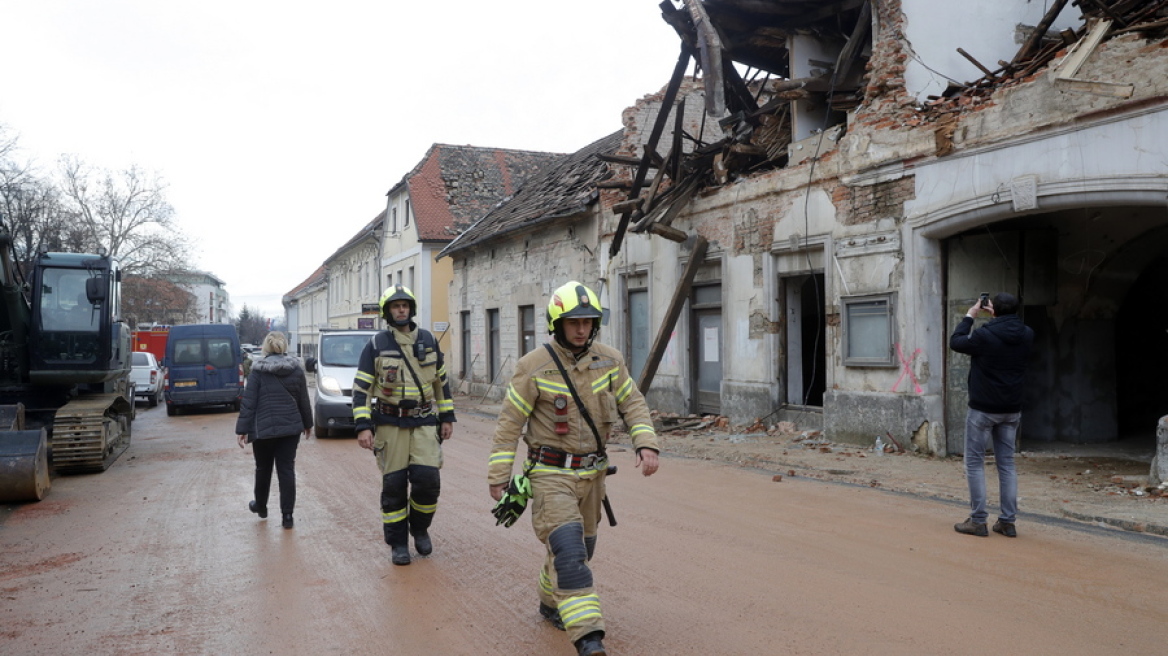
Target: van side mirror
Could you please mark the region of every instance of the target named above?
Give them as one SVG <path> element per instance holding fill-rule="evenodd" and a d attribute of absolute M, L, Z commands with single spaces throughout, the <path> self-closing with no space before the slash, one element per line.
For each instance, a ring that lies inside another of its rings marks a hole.
<path fill-rule="evenodd" d="M 305 370 L 315 373 L 316 371 L 317 359 L 314 357 L 309 357 L 305 359 Z"/>

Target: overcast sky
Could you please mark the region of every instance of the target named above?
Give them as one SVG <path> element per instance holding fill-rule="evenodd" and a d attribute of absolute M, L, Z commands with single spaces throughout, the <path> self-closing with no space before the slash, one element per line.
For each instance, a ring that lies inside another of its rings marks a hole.
<path fill-rule="evenodd" d="M 569 153 L 621 127 L 621 110 L 665 86 L 680 52 L 676 35 L 661 19 L 657 0 L 498 0 L 379 0 L 319 2 L 247 0 L 0 0 L 0 60 L 4 61 L 0 121 L 19 137 L 21 151 L 48 171 L 62 154 L 74 154 L 95 167 L 118 170 L 133 164 L 162 175 L 181 227 L 198 245 L 193 262 L 225 281 L 236 313 L 245 303 L 269 316 L 283 315 L 280 297 L 303 281 L 331 254 L 384 208 L 385 194 L 436 142 Z"/>

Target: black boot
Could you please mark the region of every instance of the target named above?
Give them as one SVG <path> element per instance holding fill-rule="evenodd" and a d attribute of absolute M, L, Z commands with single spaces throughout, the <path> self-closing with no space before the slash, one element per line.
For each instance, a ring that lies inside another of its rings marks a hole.
<path fill-rule="evenodd" d="M 401 566 L 408 565 L 411 563 L 411 558 L 408 546 L 404 545 L 396 545 L 391 547 L 391 557 L 393 564 Z"/>
<path fill-rule="evenodd" d="M 385 542 L 391 547 L 391 558 L 394 565 L 410 565 L 411 559 L 408 544 L 408 525 L 404 522 L 398 522 L 390 524 L 383 524 Z"/>
<path fill-rule="evenodd" d="M 606 656 L 607 653 L 602 642 L 603 632 L 595 631 L 584 636 L 575 643 L 577 650 L 579 656 Z"/>
<path fill-rule="evenodd" d="M 561 631 L 565 631 L 566 630 L 559 613 L 558 609 L 540 602 L 539 607 L 539 612 L 542 617 L 550 622 L 553 627 Z"/>
<path fill-rule="evenodd" d="M 423 556 L 427 556 L 431 554 L 433 549 L 431 540 L 427 532 L 422 532 L 413 534 L 415 548 L 419 555 Z"/>
<path fill-rule="evenodd" d="M 293 517 L 293 513 L 282 513 L 282 525 L 284 529 L 292 529 L 294 525 Z"/>
<path fill-rule="evenodd" d="M 250 511 L 258 515 L 258 517 L 262 519 L 266 519 L 268 514 L 266 507 L 259 507 L 254 500 L 250 501 L 248 507 Z"/>

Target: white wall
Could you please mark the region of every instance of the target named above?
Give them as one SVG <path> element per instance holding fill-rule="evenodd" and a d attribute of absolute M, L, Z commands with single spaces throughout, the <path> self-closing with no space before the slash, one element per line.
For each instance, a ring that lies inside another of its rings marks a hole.
<path fill-rule="evenodd" d="M 905 16 L 904 33 L 915 56 L 907 62 L 905 76 L 907 91 L 923 102 L 928 95 L 940 95 L 948 85 L 947 77 L 962 83 L 972 82 L 984 76 L 983 72 L 956 51 L 960 47 L 991 71 L 999 69 L 998 60 L 1011 61 L 1022 45 L 1015 36 L 1017 25 L 1036 26 L 1049 8 L 1050 1 L 992 0 L 902 0 L 902 10 Z M 1068 28 L 1078 28 L 1082 23 L 1079 10 L 1069 2 L 1050 29 L 1057 31 Z"/>

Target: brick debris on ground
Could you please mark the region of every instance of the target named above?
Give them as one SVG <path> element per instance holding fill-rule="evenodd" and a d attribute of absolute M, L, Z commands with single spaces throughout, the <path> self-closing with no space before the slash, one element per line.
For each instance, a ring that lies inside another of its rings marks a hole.
<path fill-rule="evenodd" d="M 725 417 L 655 415 L 663 448 L 668 455 L 724 462 L 766 471 L 779 485 L 785 478 L 798 477 L 865 486 L 954 503 L 955 518 L 965 511 L 968 497 L 961 456 L 938 457 L 913 453 L 909 439 L 882 435 L 886 450 L 878 455 L 873 446 L 835 443 L 818 430 L 804 430 L 788 422 L 733 427 Z M 1016 458 L 1019 483 L 1019 522 L 1052 518 L 1168 537 L 1168 486 L 1146 486 L 1151 461 L 1128 457 L 1103 445 L 1044 444 L 1029 450 L 1024 446 Z M 499 413 L 500 404 L 464 396 L 456 401 L 458 410 L 493 417 Z M 996 510 L 996 480 L 991 457 L 986 458 L 991 510 Z M 615 451 L 631 445 L 626 435 L 617 434 L 610 444 Z"/>

